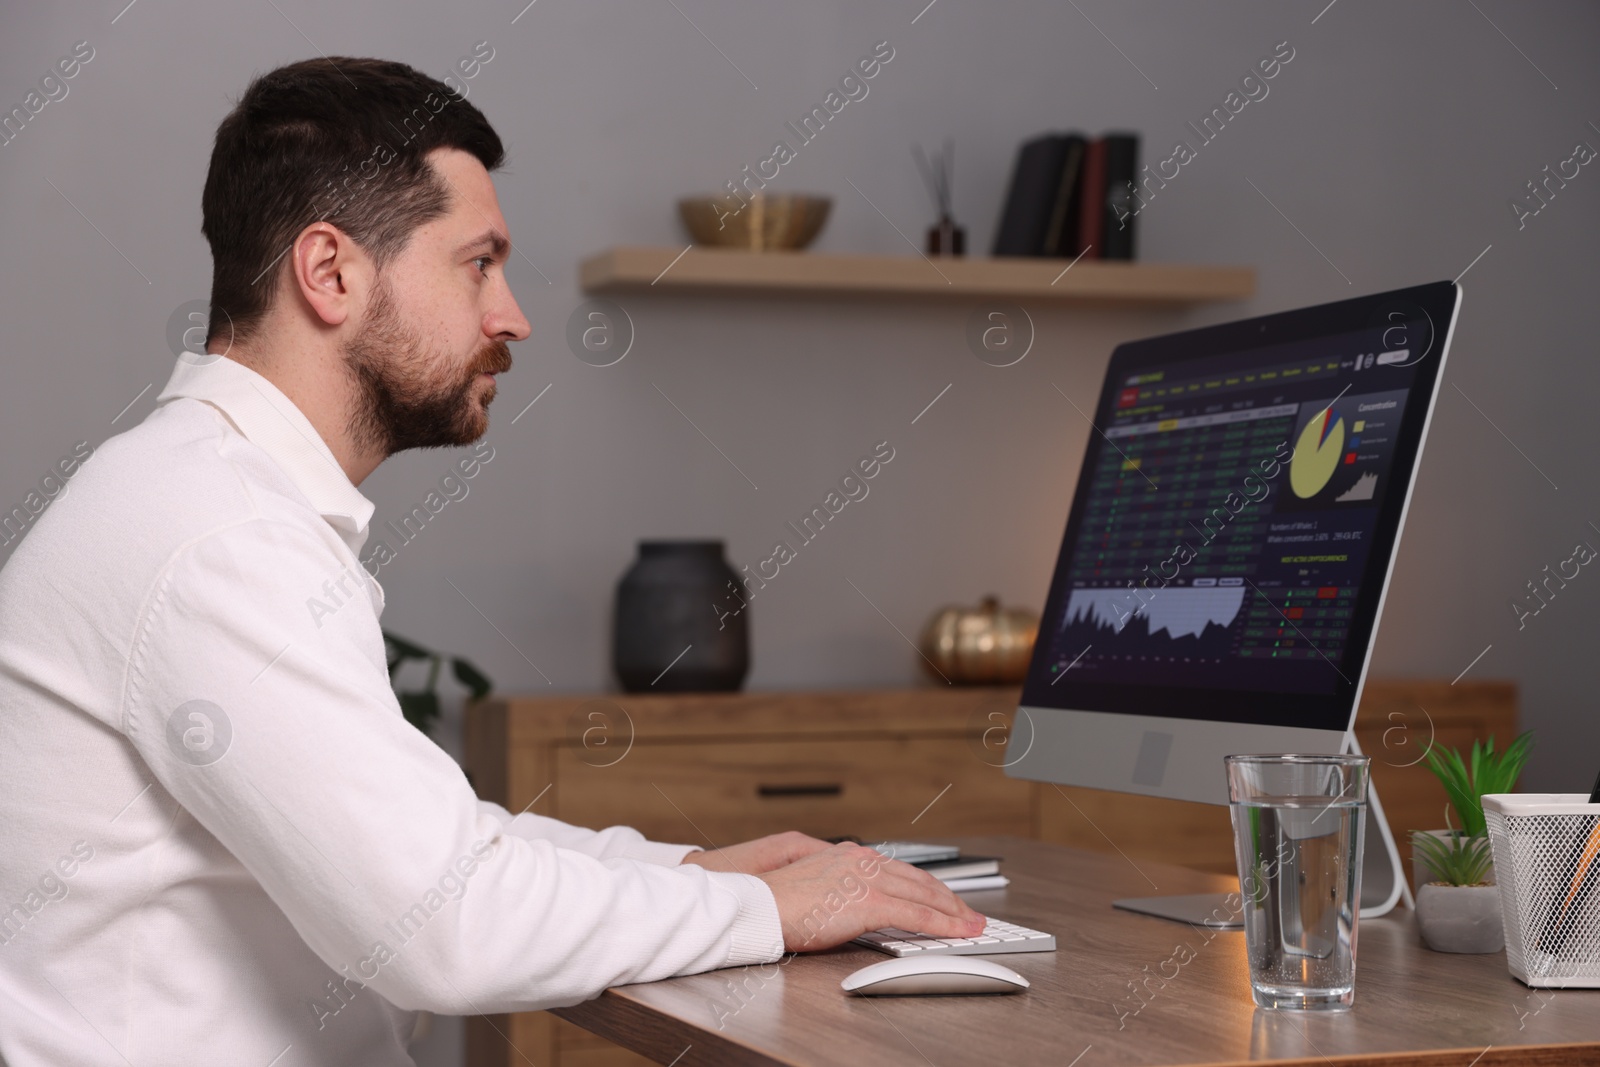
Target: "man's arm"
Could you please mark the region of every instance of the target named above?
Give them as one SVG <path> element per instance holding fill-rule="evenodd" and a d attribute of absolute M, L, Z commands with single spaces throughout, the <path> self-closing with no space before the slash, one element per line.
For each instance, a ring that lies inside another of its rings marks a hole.
<path fill-rule="evenodd" d="M 135 636 L 124 703 L 124 730 L 163 786 L 253 874 L 313 951 L 336 971 L 354 976 L 400 1007 L 462 1014 L 522 1010 L 579 1002 L 608 986 L 778 958 L 783 937 L 772 892 L 756 877 L 595 856 L 508 832 L 496 815 L 484 812 L 455 762 L 403 718 L 389 684 L 377 619 L 359 597 L 331 615 L 310 613 L 306 603 L 346 562 L 307 530 L 253 519 L 214 533 L 179 553 L 163 573 Z"/>
<path fill-rule="evenodd" d="M 529 840 L 547 840 L 561 847 L 603 859 L 628 858 L 665 865 L 694 864 L 709 870 L 757 875 L 778 869 L 829 847 L 828 843 L 793 830 L 727 846 L 673 844 L 651 841 L 629 826 L 614 826 L 597 832 L 525 811 L 514 817 L 501 805 L 479 800 L 479 809 L 500 821 L 506 832 Z"/>
<path fill-rule="evenodd" d="M 598 859 L 626 858 L 668 866 L 680 865 L 692 853 L 697 853 L 699 846 L 650 841 L 631 827 L 617 826 L 595 831 L 529 812 L 523 812 L 513 817 L 505 808 L 492 802 L 479 800 L 479 810 L 495 818 L 508 834 L 530 841 L 548 841 L 562 848 L 583 853 Z M 761 873 L 754 870 L 745 870 L 749 874 Z M 709 868 L 724 870 L 733 868 Z"/>

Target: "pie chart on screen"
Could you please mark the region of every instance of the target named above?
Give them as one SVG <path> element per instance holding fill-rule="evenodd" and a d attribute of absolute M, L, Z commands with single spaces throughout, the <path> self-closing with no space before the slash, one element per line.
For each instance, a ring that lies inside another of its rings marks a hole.
<path fill-rule="evenodd" d="M 1290 485 L 1296 496 L 1303 499 L 1312 497 L 1326 486 L 1339 464 L 1345 440 L 1344 420 L 1329 407 L 1312 419 L 1301 432 L 1290 466 Z"/>

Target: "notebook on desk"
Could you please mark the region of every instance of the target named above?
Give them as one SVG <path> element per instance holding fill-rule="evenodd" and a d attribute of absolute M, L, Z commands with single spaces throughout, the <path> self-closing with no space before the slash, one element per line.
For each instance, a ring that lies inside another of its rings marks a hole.
<path fill-rule="evenodd" d="M 966 892 L 1002 888 L 1009 884 L 1009 879 L 1000 873 L 1000 857 L 961 854 L 955 846 L 917 842 L 887 841 L 870 846 L 885 856 L 901 860 L 928 872 L 938 878 L 956 892 Z"/>

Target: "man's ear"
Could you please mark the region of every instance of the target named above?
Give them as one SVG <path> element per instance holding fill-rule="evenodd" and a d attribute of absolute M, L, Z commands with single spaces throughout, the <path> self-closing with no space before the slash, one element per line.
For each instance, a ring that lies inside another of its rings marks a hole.
<path fill-rule="evenodd" d="M 348 235 L 330 223 L 320 221 L 309 226 L 296 238 L 290 253 L 291 279 L 300 296 L 320 320 L 328 326 L 341 326 L 350 316 L 354 303 L 369 293 L 374 276 L 370 260 Z"/>

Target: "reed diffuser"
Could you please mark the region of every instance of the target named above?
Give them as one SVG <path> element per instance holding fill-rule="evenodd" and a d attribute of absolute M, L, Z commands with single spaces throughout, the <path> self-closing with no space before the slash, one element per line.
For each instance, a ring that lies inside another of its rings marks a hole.
<path fill-rule="evenodd" d="M 913 145 L 913 154 L 919 170 L 933 200 L 939 219 L 927 233 L 927 253 L 932 256 L 963 256 L 965 248 L 965 230 L 954 222 L 951 211 L 953 182 L 953 141 L 947 138 L 941 151 L 930 159 L 920 145 Z"/>

